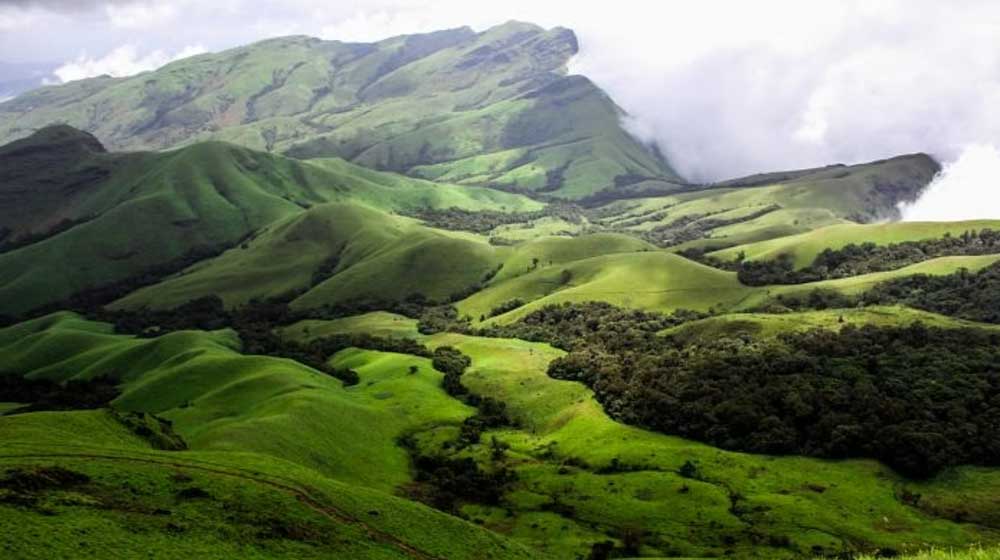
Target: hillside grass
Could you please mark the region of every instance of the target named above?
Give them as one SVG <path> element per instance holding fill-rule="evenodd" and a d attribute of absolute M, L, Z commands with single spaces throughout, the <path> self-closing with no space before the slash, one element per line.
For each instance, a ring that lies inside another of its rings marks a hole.
<path fill-rule="evenodd" d="M 899 560 L 993 560 L 1000 557 L 1000 550 L 992 548 L 988 549 L 977 547 L 973 547 L 966 549 L 959 548 L 951 549 L 935 549 L 915 554 L 910 554 L 899 557 Z M 861 555 L 856 560 L 874 560 L 878 557 L 870 555 Z"/>
<path fill-rule="evenodd" d="M 727 452 L 679 438 L 653 433 L 612 421 L 584 385 L 551 379 L 544 373 L 548 362 L 563 353 L 546 345 L 506 339 L 489 339 L 453 334 L 416 337 L 431 346 L 452 345 L 473 358 L 473 366 L 462 378 L 471 391 L 503 400 L 517 427 L 489 432 L 482 439 L 495 437 L 511 446 L 507 462 L 520 477 L 499 508 L 466 505 L 462 514 L 477 523 L 535 547 L 548 557 L 584 556 L 592 543 L 608 539 L 619 543 L 627 527 L 642 527 L 645 531 L 643 555 L 661 557 L 701 557 L 728 554 L 738 558 L 790 558 L 814 555 L 813 545 L 829 553 L 876 548 L 908 549 L 931 545 L 952 546 L 994 539 L 992 488 L 1000 489 L 998 470 L 967 467 L 952 470 L 930 481 L 917 483 L 902 478 L 872 460 L 828 461 L 795 457 L 769 457 Z M 326 334 L 350 332 L 352 323 L 364 329 L 403 332 L 412 328 L 415 322 L 380 313 L 327 323 L 309 321 L 290 327 L 283 332 L 303 340 Z M 853 314 L 851 320 L 866 320 L 863 314 L 900 321 L 927 315 L 900 308 L 879 308 Z M 966 492 L 979 499 L 969 500 L 966 515 L 978 521 L 971 525 L 947 521 Z M 810 325 L 833 328 L 840 325 L 832 311 L 798 317 Z M 920 509 L 903 504 L 899 497 L 903 487 L 924 495 Z M 417 437 L 424 449 L 439 449 L 442 434 L 433 432 Z M 693 479 L 678 475 L 686 460 L 696 464 L 699 474 Z M 767 325 L 774 332 L 803 327 L 800 323 Z M 469 452 L 485 464 L 490 464 L 488 448 Z M 766 535 L 764 541 L 748 539 L 749 534 Z"/>
<path fill-rule="evenodd" d="M 66 158 L 39 162 L 23 154 L 26 149 L 50 148 L 50 132 L 44 131 L 17 144 L 20 150 L 0 152 L 0 160 L 23 175 L 0 188 L 2 199 L 29 224 L 53 224 L 63 219 L 82 221 L 78 225 L 24 247 L 0 254 L 0 313 L 17 314 L 64 299 L 83 290 L 123 280 L 189 255 L 194 250 L 219 252 L 281 224 L 304 216 L 306 209 L 329 202 L 352 202 L 384 211 L 458 207 L 473 210 L 489 207 L 517 211 L 538 209 L 542 205 L 523 196 L 488 190 L 436 184 L 363 169 L 343 162 L 314 165 L 218 142 L 208 142 L 165 153 L 145 154 L 67 153 Z M 290 282 L 288 275 L 311 276 L 313 269 L 308 255 L 299 262 L 286 260 L 287 269 L 265 279 L 244 280 L 250 290 L 260 282 L 262 295 L 300 286 L 302 281 Z M 49 166 L 100 168 L 104 173 L 82 187 L 73 184 L 71 173 L 59 180 L 71 183 L 52 189 Z M 311 239 L 332 244 L 328 253 L 343 239 Z M 76 144 L 93 141 L 77 131 Z M 438 246 L 456 235 L 440 233 Z M 204 278 L 194 277 L 193 284 L 205 283 Z M 35 230 L 14 230 L 18 236 Z M 197 288 L 181 282 L 180 289 Z M 21 219 L 9 222 L 18 228 Z"/>
<path fill-rule="evenodd" d="M 334 333 L 379 332 L 410 336 L 431 346 L 454 345 L 474 360 L 462 381 L 471 391 L 504 401 L 517 427 L 486 432 L 483 442 L 496 438 L 511 445 L 507 460 L 519 477 L 499 508 L 468 504 L 461 510 L 467 519 L 529 546 L 545 557 L 584 556 L 595 541 L 620 541 L 628 527 L 643 527 L 644 556 L 730 556 L 790 558 L 812 553 L 893 547 L 898 550 L 992 541 L 1000 524 L 989 496 L 1000 495 L 998 470 L 962 467 L 920 484 L 901 478 L 874 461 L 826 461 L 795 457 L 766 457 L 727 452 L 687 440 L 646 431 L 610 420 L 585 386 L 547 377 L 546 364 L 563 353 L 544 344 L 450 334 L 415 335 L 415 322 L 389 313 L 373 313 L 329 322 L 310 321 L 284 329 L 285 336 L 310 338 Z M 109 333 L 109 327 L 65 313 L 0 330 L 0 349 L 8 358 L 4 368 L 31 376 L 64 379 L 120 372 L 125 385 L 116 407 L 154 412 L 170 420 L 193 449 L 170 457 L 194 457 L 269 474 L 277 463 L 297 481 L 307 475 L 354 491 L 338 491 L 338 500 L 347 500 L 357 491 L 372 499 L 364 506 L 384 513 L 387 494 L 410 481 L 408 460 L 396 439 L 413 433 L 423 450 L 435 451 L 473 410 L 442 392 L 441 377 L 424 358 L 349 348 L 333 357 L 331 364 L 356 370 L 362 382 L 346 389 L 333 379 L 286 360 L 238 355 L 232 333 L 179 332 L 146 341 Z M 95 446 L 124 448 L 136 443 L 135 438 L 111 431 L 92 418 L 78 424 L 66 413 L 39 413 L 0 418 L 0 431 L 19 418 L 18 440 L 51 450 L 54 445 L 81 445 L 80 433 L 93 433 Z M 900 502 L 902 488 L 922 494 L 919 509 Z M 427 539 L 447 541 L 451 533 L 423 525 Z M 488 465 L 488 444 L 465 452 Z M 698 467 L 691 479 L 678 474 L 688 460 Z M 959 505 L 968 524 L 954 523 Z M 225 496 L 230 491 L 221 483 L 212 492 Z M 94 461 L 94 478 L 104 477 Z"/>
<path fill-rule="evenodd" d="M 460 314 L 467 315 L 475 321 L 484 315 L 492 322 L 512 322 L 545 305 L 566 302 L 604 301 L 618 306 L 669 312 L 679 308 L 704 311 L 716 305 L 735 305 L 756 291 L 739 283 L 735 274 L 708 267 L 676 255 L 660 251 L 645 251 L 636 253 L 623 253 L 587 258 L 561 265 L 542 265 L 535 271 L 510 279 L 493 283 L 485 289 L 460 302 L 456 306 Z M 489 318 L 490 311 L 513 299 L 523 300 L 526 305 L 494 318 Z"/>
<path fill-rule="evenodd" d="M 771 260 L 783 255 L 791 255 L 796 267 L 803 268 L 811 264 L 819 253 L 826 249 L 840 249 L 849 244 L 873 243 L 880 245 L 939 238 L 947 234 L 956 236 L 971 230 L 1000 229 L 1000 220 L 976 220 L 953 222 L 895 222 L 876 224 L 838 224 L 787 237 L 736 246 L 712 253 L 716 257 L 726 260 L 733 260 L 742 252 L 747 260 Z"/>
<path fill-rule="evenodd" d="M 243 452 L 156 451 L 104 411 L 44 412 L 0 417 L 0 434 L 5 442 L 0 452 L 0 480 L 15 469 L 31 473 L 59 467 L 89 477 L 86 482 L 62 488 L 28 490 L 32 502 L 20 506 L 11 501 L 12 490 L 0 489 L 0 544 L 8 558 L 111 556 L 119 558 L 170 558 L 215 557 L 265 558 L 284 557 L 309 558 L 347 557 L 365 559 L 410 558 L 526 558 L 536 557 L 530 550 L 465 522 L 414 503 L 353 484 L 344 484 L 279 458 Z"/>
<path fill-rule="evenodd" d="M 230 307 L 244 304 L 253 299 L 266 299 L 299 294 L 292 304 L 297 309 L 364 300 L 402 300 L 417 292 L 433 300 L 440 300 L 475 285 L 499 265 L 507 249 L 493 247 L 482 238 L 469 234 L 427 228 L 412 219 L 388 214 L 369 207 L 351 203 L 335 203 L 317 206 L 266 228 L 253 239 L 213 259 L 206 260 L 163 282 L 138 291 L 113 304 L 113 308 L 171 308 L 202 296 L 217 295 Z M 325 274 L 317 277 L 324 264 L 328 269 Z"/>
<path fill-rule="evenodd" d="M 124 382 L 122 395 L 112 404 L 119 409 L 155 413 L 174 422 L 175 429 L 194 450 L 255 452 L 294 462 L 340 480 L 388 492 L 410 479 L 407 455 L 394 440 L 425 425 L 460 424 L 473 411 L 445 394 L 440 385 L 442 375 L 431 367 L 427 358 L 383 353 L 363 354 L 380 368 L 356 367 L 362 382 L 346 389 L 338 380 L 289 360 L 238 354 L 239 341 L 232 332 L 175 332 L 152 340 L 109 334 L 105 326 L 80 320 L 76 315 L 61 313 L 0 331 L 0 350 L 5 354 L 4 372 L 60 381 L 111 375 Z M 336 360 L 357 361 L 356 351 L 344 351 Z M 417 366 L 420 375 L 408 375 L 410 365 Z"/>
<path fill-rule="evenodd" d="M 775 458 L 725 452 L 681 439 L 647 432 L 609 420 L 588 389 L 578 384 L 553 380 L 545 374 L 545 363 L 561 353 L 542 345 L 513 340 L 493 340 L 455 335 L 437 335 L 432 343 L 454 345 L 472 357 L 474 368 L 462 378 L 472 391 L 505 401 L 521 429 L 496 432 L 498 437 L 511 445 L 522 480 L 510 500 L 524 511 L 512 520 L 491 511 L 470 510 L 471 516 L 488 516 L 487 527 L 512 527 L 512 533 L 546 550 L 581 548 L 594 535 L 593 528 L 640 526 L 655 534 L 657 545 L 643 552 L 651 555 L 700 556 L 720 553 L 727 547 L 720 542 L 724 534 L 739 534 L 749 524 L 764 534 L 789 537 L 797 550 L 807 552 L 815 545 L 834 550 L 844 548 L 842 540 L 829 538 L 831 533 L 847 540 L 885 546 L 942 540 L 958 544 L 985 536 L 977 530 L 929 518 L 896 500 L 897 487 L 907 483 L 872 461 L 823 461 L 793 457 Z M 596 476 L 592 469 L 609 466 L 613 459 L 640 471 Z M 574 514 L 569 520 L 545 511 L 544 504 L 554 501 L 572 506 Z M 677 474 L 682 464 L 690 459 L 699 467 L 699 480 L 684 479 Z M 743 549 L 736 544 L 737 555 L 762 555 L 760 545 Z M 560 475 L 560 465 L 573 465 L 569 458 L 581 459 L 589 468 L 571 467 Z M 741 496 L 738 516 L 731 513 L 730 499 L 735 493 Z M 985 476 L 977 482 L 982 493 L 996 481 Z M 766 553 L 775 558 L 790 555 L 779 546 Z M 801 519 L 810 519 L 809 528 L 801 526 Z M 559 528 L 569 525 L 568 535 Z M 822 492 L 809 489 L 818 485 Z"/>
<path fill-rule="evenodd" d="M 781 334 L 806 331 L 818 328 L 829 330 L 837 330 L 847 325 L 860 326 L 864 325 L 887 326 L 907 325 L 919 321 L 930 327 L 949 328 L 983 328 L 1000 331 L 1000 326 L 972 322 L 900 306 L 872 306 L 861 308 L 821 310 L 778 314 L 756 313 L 730 313 L 690 322 L 661 331 L 661 335 L 673 336 L 688 343 L 708 342 L 719 338 L 745 336 L 756 340 L 776 337 Z"/>

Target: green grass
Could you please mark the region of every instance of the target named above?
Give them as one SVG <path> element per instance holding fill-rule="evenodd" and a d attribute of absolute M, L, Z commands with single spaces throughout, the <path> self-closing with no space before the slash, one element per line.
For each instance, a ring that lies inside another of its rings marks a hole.
<path fill-rule="evenodd" d="M 873 461 L 826 461 L 793 457 L 767 457 L 735 453 L 613 422 L 583 385 L 548 378 L 546 364 L 563 353 L 543 344 L 449 334 L 416 336 L 414 321 L 384 312 L 326 322 L 310 321 L 291 326 L 282 334 L 301 339 L 346 332 L 375 332 L 416 338 L 432 346 L 454 345 L 474 359 L 462 381 L 473 391 L 505 401 L 517 427 L 486 433 L 510 444 L 509 461 L 520 477 L 499 508 L 465 505 L 463 516 L 552 558 L 586 554 L 594 541 L 619 540 L 629 526 L 645 529 L 643 554 L 651 556 L 715 556 L 731 550 L 734 557 L 791 557 L 812 553 L 814 545 L 828 552 L 891 547 L 901 550 L 995 541 L 995 507 L 989 496 L 1000 495 L 1000 477 L 995 469 L 958 468 L 927 482 L 909 482 Z M 309 481 L 309 489 L 330 488 L 338 504 L 360 493 L 369 499 L 362 508 L 408 514 L 385 494 L 410 480 L 405 453 L 394 442 L 405 433 L 417 434 L 421 447 L 434 450 L 472 410 L 442 393 L 439 375 L 424 358 L 350 349 L 335 355 L 332 364 L 357 370 L 362 382 L 345 390 L 338 381 L 282 359 L 238 356 L 232 333 L 177 333 L 146 341 L 110 334 L 106 326 L 61 313 L 0 331 L 0 350 L 6 357 L 5 368 L 35 377 L 62 379 L 120 371 L 126 390 L 115 406 L 154 412 L 171 420 L 193 451 L 167 454 Z M 113 429 L 95 413 L 42 413 L 0 418 L 0 436 L 49 450 L 91 445 L 133 451 L 142 441 Z M 391 530 L 395 536 L 418 530 L 444 548 L 453 528 L 424 525 L 421 517 Z M 67 528 L 116 518 L 117 513 L 85 510 L 66 514 Z M 320 523 L 272 495 L 265 500 L 278 518 Z M 225 531 L 210 523 L 210 536 L 194 532 L 190 546 L 212 547 Z M 235 501 L 253 512 L 266 502 L 253 487 Z M 924 495 L 918 509 L 904 504 L 898 498 L 903 487 Z M 680 477 L 679 467 L 689 459 L 699 467 L 696 480 Z M 614 459 L 638 471 L 600 474 Z M 217 505 L 203 504 L 208 509 L 185 512 L 182 521 L 211 515 Z M 230 486 L 202 481 L 230 504 Z M 95 477 L 109 479 L 120 463 L 101 474 L 102 462 L 90 462 Z M 473 457 L 488 463 L 488 445 L 468 450 Z M 811 324 L 829 324 L 831 313 L 801 318 Z M 269 551 L 297 550 L 301 543 L 278 542 Z M 959 506 L 970 523 L 951 523 Z M 876 309 L 865 313 L 919 314 L 902 310 Z M 143 488 L 162 488 L 162 481 L 133 483 Z M 165 476 L 161 467 L 139 476 Z M 7 437 L 12 422 L 18 422 L 17 436 Z M 151 503 L 158 503 L 157 491 L 147 491 Z M 118 533 L 99 531 L 101 538 L 111 539 Z M 145 525 L 149 539 L 159 534 Z M 244 543 L 253 554 L 258 543 Z M 46 529 L 56 522 L 40 519 Z M 259 524 L 257 517 L 239 523 Z"/>
<path fill-rule="evenodd" d="M 63 299 L 81 290 L 123 280 L 184 255 L 197 248 L 231 246 L 251 234 L 258 235 L 271 225 L 307 222 L 303 227 L 315 227 L 315 219 L 302 216 L 306 208 L 329 202 L 352 201 L 389 211 L 423 208 L 445 208 L 535 210 L 541 205 L 524 197 L 490 190 L 435 184 L 367 170 L 340 161 L 314 165 L 216 142 L 204 143 L 171 152 L 154 154 L 107 154 L 87 148 L 93 140 L 67 127 L 57 127 L 0 150 L 0 162 L 11 180 L 0 181 L 0 198 L 5 204 L 0 217 L 9 216 L 14 235 L 46 231 L 62 219 L 86 220 L 69 230 L 20 249 L 0 254 L 0 313 L 15 314 Z M 297 286 L 296 281 L 312 274 L 313 255 L 288 263 L 296 282 L 279 273 L 263 280 L 262 295 L 276 295 L 274 291 Z M 89 179 L 80 185 L 74 172 L 52 178 L 52 167 L 78 169 Z M 38 159 L 28 149 L 52 149 L 53 157 Z M 436 237 L 447 245 L 448 234 Z"/>
<path fill-rule="evenodd" d="M 851 243 L 858 244 L 869 242 L 881 245 L 911 241 L 939 238 L 947 234 L 958 235 L 969 230 L 1000 229 L 1000 221 L 992 220 L 980 220 L 976 221 L 944 222 L 898 222 L 875 224 L 843 224 L 826 227 L 800 234 L 754 243 L 739 245 L 713 253 L 713 256 L 727 260 L 733 260 L 742 252 L 748 260 L 770 260 L 782 255 L 791 255 L 796 266 L 802 268 L 811 264 L 817 255 L 825 249 L 839 249 Z"/>
<path fill-rule="evenodd" d="M 417 320 L 396 314 L 380 311 L 332 320 L 304 320 L 277 331 L 284 337 L 295 340 L 310 340 L 339 334 L 358 333 L 367 333 L 376 336 L 404 338 L 418 338 Z"/>
<path fill-rule="evenodd" d="M 220 295 L 228 306 L 240 305 L 254 298 L 265 299 L 301 292 L 292 307 L 306 308 L 366 299 L 375 300 L 400 300 L 418 292 L 432 299 L 444 299 L 477 283 L 499 264 L 504 248 L 497 249 L 476 236 L 426 228 L 412 219 L 387 214 L 358 204 L 337 203 L 318 206 L 268 227 L 252 240 L 225 253 L 219 257 L 205 261 L 166 281 L 138 291 L 115 303 L 114 308 L 171 307 L 205 295 Z M 331 277 L 314 280 L 314 273 L 331 258 L 336 261 Z"/>
<path fill-rule="evenodd" d="M 790 537 L 794 547 L 807 554 L 815 544 L 832 551 L 851 547 L 846 542 L 901 548 L 927 543 L 958 545 L 990 538 L 990 531 L 934 519 L 897 501 L 896 487 L 906 483 L 873 461 L 823 461 L 793 457 L 777 458 L 731 453 L 672 437 L 650 433 L 610 420 L 588 390 L 579 384 L 554 380 L 545 375 L 545 363 L 561 353 L 541 344 L 438 334 L 431 343 L 455 345 L 473 358 L 473 369 L 462 379 L 475 392 L 504 400 L 521 428 L 497 432 L 496 436 L 512 445 L 512 457 L 521 479 L 509 501 L 516 506 L 513 520 L 496 512 L 469 511 L 472 516 L 492 515 L 485 526 L 509 533 L 559 558 L 584 549 L 588 543 L 629 526 L 642 527 L 651 533 L 647 540 L 658 543 L 643 552 L 653 556 L 710 556 L 732 547 L 739 556 L 784 557 L 786 550 L 745 543 L 740 535 L 749 522 L 758 533 Z M 989 471 L 959 468 L 956 472 L 973 477 L 981 495 L 988 495 L 996 483 Z M 616 457 L 623 464 L 641 466 L 637 473 L 594 475 L 592 469 L 607 465 Z M 689 481 L 676 473 L 687 459 L 697 463 L 703 481 Z M 541 505 L 555 500 L 573 507 L 571 519 L 543 511 Z M 558 467 L 572 457 L 587 462 L 591 469 L 570 467 L 560 475 Z M 740 517 L 730 513 L 730 495 L 740 494 Z M 727 547 L 721 541 L 725 535 L 734 535 L 738 544 Z M 944 480 L 928 483 L 929 487 L 946 488 Z M 686 483 L 687 493 L 677 492 Z M 809 489 L 820 484 L 822 492 Z"/>
<path fill-rule="evenodd" d="M 408 458 L 394 441 L 403 434 L 429 425 L 459 424 L 472 410 L 447 396 L 440 387 L 441 374 L 431 368 L 427 359 L 393 354 L 361 353 L 380 367 L 356 367 L 362 382 L 345 389 L 338 380 L 289 360 L 237 354 L 238 341 L 229 330 L 215 333 L 177 332 L 155 339 L 139 339 L 106 333 L 102 325 L 81 321 L 72 314 L 59 314 L 0 331 L 0 349 L 5 355 L 3 369 L 30 377 L 62 380 L 112 374 L 124 381 L 124 392 L 114 403 L 117 408 L 155 413 L 173 421 L 177 431 L 196 450 L 255 452 L 295 462 L 342 481 L 388 491 L 409 480 Z M 353 365 L 359 355 L 346 350 L 335 359 Z M 409 365 L 416 365 L 421 373 L 408 375 Z"/>
<path fill-rule="evenodd" d="M 662 331 L 661 334 L 674 336 L 687 343 L 707 342 L 723 337 L 747 336 L 756 339 L 772 338 L 784 333 L 805 331 L 818 328 L 836 331 L 846 325 L 872 325 L 881 326 L 906 325 L 919 321 L 929 326 L 944 328 L 957 328 L 970 327 L 996 329 L 1000 327 L 962 320 L 900 306 L 873 306 L 864 308 L 838 309 L 778 314 L 752 313 L 730 313 L 687 323 Z"/>
<path fill-rule="evenodd" d="M 509 279 L 495 282 L 482 291 L 458 303 L 459 312 L 476 320 L 501 304 L 514 299 L 520 299 L 528 303 L 524 306 L 489 321 L 512 322 L 545 305 L 566 302 L 605 301 L 622 307 L 666 311 L 683 308 L 703 311 L 717 305 L 735 305 L 754 293 L 756 289 L 743 286 L 736 279 L 735 274 L 714 269 L 673 254 L 660 251 L 633 252 L 587 258 L 565 264 L 541 265 L 538 270 Z M 569 272 L 569 282 L 562 284 L 564 270 Z"/>
<path fill-rule="evenodd" d="M 31 491 L 36 503 L 19 506 L 0 498 L 0 544 L 7 558 L 68 557 L 165 558 L 216 557 L 265 558 L 285 557 L 306 558 L 342 557 L 372 559 L 427 557 L 481 558 L 483 554 L 498 558 L 530 558 L 534 555 L 523 547 L 474 526 L 426 507 L 352 484 L 344 484 L 278 458 L 248 453 L 178 452 L 155 451 L 103 411 L 35 413 L 0 418 L 0 432 L 6 445 L 0 451 L 0 478 L 11 469 L 33 471 L 59 466 L 87 476 L 89 481 L 69 488 Z M 199 489 L 206 498 L 184 498 L 183 490 Z M 0 490 L 0 497 L 7 498 L 10 491 Z"/>
<path fill-rule="evenodd" d="M 928 551 L 910 555 L 900 556 L 898 560 L 993 560 L 1000 557 L 1000 550 L 996 549 L 986 549 L 978 547 L 973 547 L 966 549 L 962 548 L 946 549 L 935 549 Z M 864 555 L 857 558 L 857 560 L 875 560 L 876 556 Z"/>
<path fill-rule="evenodd" d="M 663 196 L 615 201 L 601 207 L 596 222 L 600 227 L 640 234 L 662 227 L 674 226 L 682 220 L 704 228 L 698 239 L 685 242 L 673 250 L 691 247 L 721 248 L 801 234 L 821 227 L 860 221 L 873 221 L 886 219 L 896 214 L 895 199 L 880 192 L 879 185 L 889 182 L 899 185 L 901 196 L 913 196 L 932 179 L 938 168 L 930 157 L 915 155 L 848 167 L 841 166 L 783 180 L 767 181 L 741 187 L 724 184 L 715 187 Z M 719 220 L 735 221 L 731 224 L 719 224 Z M 758 213 L 775 208 L 768 213 L 754 217 Z"/>

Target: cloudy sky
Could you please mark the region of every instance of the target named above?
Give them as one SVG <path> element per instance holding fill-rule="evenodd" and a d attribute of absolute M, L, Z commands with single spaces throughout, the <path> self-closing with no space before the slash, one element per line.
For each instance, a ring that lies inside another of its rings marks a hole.
<path fill-rule="evenodd" d="M 478 30 L 512 19 L 574 28 L 581 39 L 581 52 L 570 69 L 594 79 L 629 113 L 628 128 L 643 139 L 657 142 L 682 174 L 698 182 L 768 170 L 865 161 L 918 151 L 929 152 L 946 166 L 933 202 L 906 209 L 910 217 L 1000 217 L 1000 47 L 1000 2 L 906 0 L 884 1 L 668 1 L 622 0 L 594 3 L 565 0 L 506 0 L 496 3 L 441 0 L 0 0 L 0 82 L 67 81 L 101 74 L 126 75 L 152 69 L 178 57 L 280 35 L 307 34 L 329 39 L 364 41 L 400 34 L 469 25 Z M 960 209 L 944 202 L 956 200 L 975 200 Z"/>

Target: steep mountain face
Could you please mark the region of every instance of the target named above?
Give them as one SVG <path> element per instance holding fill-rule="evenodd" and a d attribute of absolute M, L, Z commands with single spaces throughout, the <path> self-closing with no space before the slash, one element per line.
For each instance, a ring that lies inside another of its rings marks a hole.
<path fill-rule="evenodd" d="M 373 44 L 354 44 L 303 37 L 282 38 L 175 62 L 157 71 L 123 79 L 100 77 L 30 92 L 0 106 L 0 143 L 16 139 L 57 121 L 88 131 L 114 150 L 160 150 L 211 138 L 301 158 L 340 157 L 366 166 L 435 180 L 545 192 L 564 197 L 582 197 L 597 191 L 644 180 L 680 181 L 662 158 L 630 137 L 619 125 L 620 109 L 587 78 L 566 75 L 566 63 L 577 51 L 576 36 L 564 28 L 546 30 L 529 24 L 509 23 L 478 34 L 467 28 L 393 38 Z"/>

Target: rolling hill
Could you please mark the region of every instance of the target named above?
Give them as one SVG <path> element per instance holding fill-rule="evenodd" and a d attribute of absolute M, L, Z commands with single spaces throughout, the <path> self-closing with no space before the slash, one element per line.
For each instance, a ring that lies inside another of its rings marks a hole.
<path fill-rule="evenodd" d="M 487 189 L 438 184 L 359 168 L 343 161 L 325 161 L 315 165 L 219 142 L 199 143 L 175 151 L 115 154 L 105 152 L 93 137 L 65 126 L 50 128 L 0 149 L 0 190 L 8 247 L 0 246 L 0 312 L 14 314 L 67 298 L 82 290 L 127 280 L 157 267 L 183 267 L 239 244 L 269 224 L 304 213 L 308 207 L 330 201 L 349 200 L 391 210 L 444 207 L 493 208 L 532 210 L 542 206 L 522 196 Z"/>
<path fill-rule="evenodd" d="M 621 109 L 585 77 L 566 74 L 578 44 L 572 31 L 512 22 L 479 33 L 463 28 L 360 44 L 291 36 L 190 58 L 129 78 L 100 77 L 36 90 L 0 105 L 0 178 L 0 547 L 4 557 L 476 558 L 752 558 L 796 559 L 900 556 L 926 549 L 1000 545 L 1000 466 L 997 346 L 1000 335 L 1000 235 L 960 235 L 969 230 L 1000 230 L 1000 221 L 900 223 L 897 204 L 915 199 L 941 169 L 928 155 L 769 173 L 703 185 L 684 184 L 660 155 L 623 130 Z M 828 258 L 807 271 L 816 256 L 852 244 L 866 245 Z"/>

